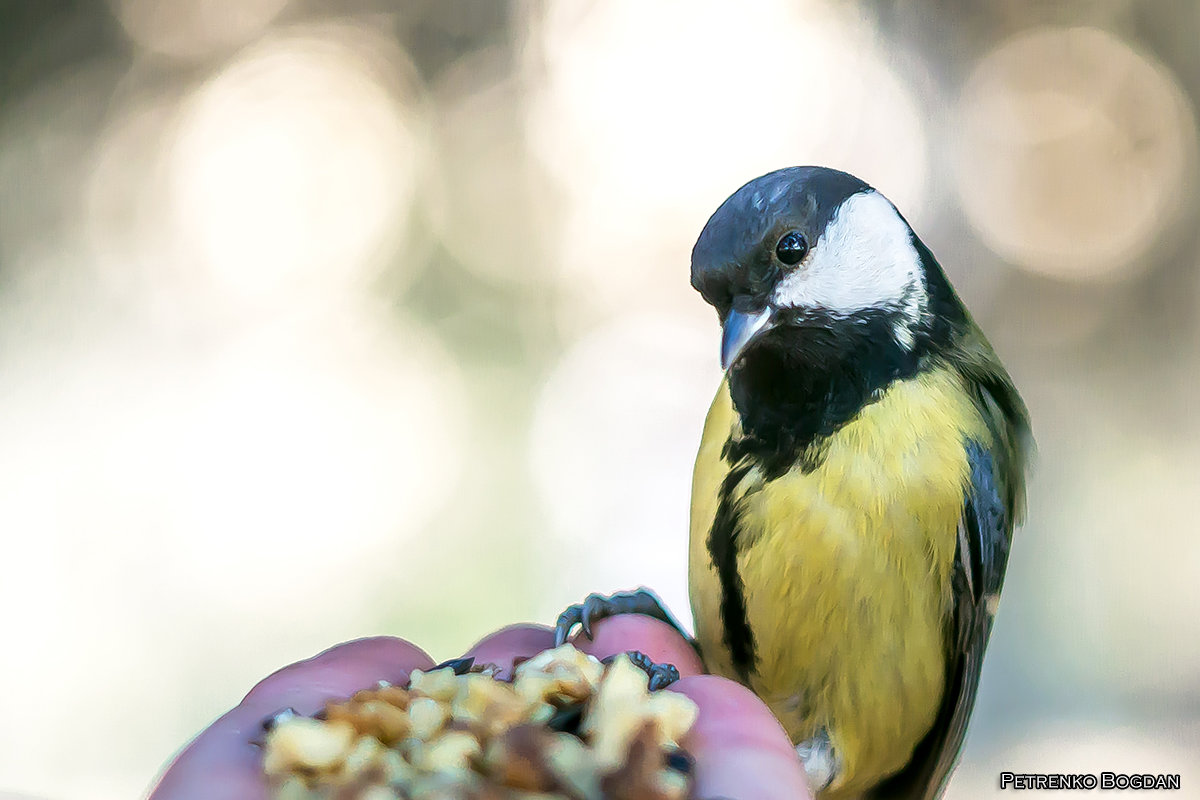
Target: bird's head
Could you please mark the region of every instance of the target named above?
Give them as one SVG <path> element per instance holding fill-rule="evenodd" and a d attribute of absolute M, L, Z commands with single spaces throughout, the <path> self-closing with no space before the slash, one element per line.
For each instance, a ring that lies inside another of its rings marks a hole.
<path fill-rule="evenodd" d="M 928 320 L 929 294 L 927 255 L 906 222 L 889 201 L 857 177 L 835 170 L 817 167 L 797 167 L 775 171 L 747 183 L 726 200 L 709 219 L 692 252 L 691 283 L 718 312 L 723 328 L 721 361 L 727 371 L 764 342 L 815 341 L 814 353 L 821 351 L 821 343 L 854 337 L 832 337 L 834 331 L 889 337 L 898 350 L 910 353 Z"/>

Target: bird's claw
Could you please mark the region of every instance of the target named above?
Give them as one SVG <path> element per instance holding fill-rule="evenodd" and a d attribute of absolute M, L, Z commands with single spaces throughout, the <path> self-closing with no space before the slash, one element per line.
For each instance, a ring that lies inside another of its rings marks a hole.
<path fill-rule="evenodd" d="M 462 657 L 464 658 L 451 659 L 443 662 L 435 666 L 432 670 L 452 669 L 455 675 L 460 676 L 470 672 L 474 665 L 474 657 Z"/>
<path fill-rule="evenodd" d="M 555 647 L 561 646 L 569 637 L 575 626 L 579 625 L 585 636 L 591 639 L 590 616 L 588 605 L 598 595 L 592 594 L 583 603 L 571 605 L 560 614 L 556 622 L 555 633 Z"/>
<path fill-rule="evenodd" d="M 680 673 L 674 665 L 667 663 L 660 664 L 656 663 L 647 655 L 639 651 L 626 651 L 628 652 L 613 655 L 601 661 L 606 664 L 611 663 L 617 656 L 626 655 L 634 665 L 646 673 L 648 680 L 648 690 L 653 692 L 667 687 L 680 679 Z"/>
<path fill-rule="evenodd" d="M 296 709 L 287 707 L 273 713 L 262 720 L 254 737 L 249 740 L 250 745 L 260 748 L 265 746 L 267 735 L 282 723 L 300 716 Z"/>
<path fill-rule="evenodd" d="M 634 591 L 620 592 L 608 596 L 592 593 L 581 603 L 570 606 L 558 617 L 555 630 L 555 647 L 559 646 L 566 642 L 575 626 L 579 625 L 586 638 L 592 639 L 592 624 L 606 618 L 623 614 L 641 614 L 658 619 L 670 625 L 687 639 L 688 635 L 652 591 L 642 588 Z"/>
<path fill-rule="evenodd" d="M 260 728 L 263 733 L 269 733 L 281 724 L 299 716 L 295 708 L 287 707 L 276 712 L 263 719 L 260 724 Z"/>

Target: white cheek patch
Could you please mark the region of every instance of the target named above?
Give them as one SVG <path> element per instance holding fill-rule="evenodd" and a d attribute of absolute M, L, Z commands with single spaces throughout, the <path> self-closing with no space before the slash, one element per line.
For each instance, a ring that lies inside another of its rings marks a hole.
<path fill-rule="evenodd" d="M 910 230 L 886 198 L 874 191 L 852 195 L 843 203 L 803 263 L 779 281 L 772 295 L 772 303 L 779 308 L 817 308 L 842 317 L 870 309 L 890 308 L 900 312 L 904 321 L 894 331 L 897 341 L 908 348 L 914 342 L 911 327 L 920 322 L 928 301 L 920 258 L 910 238 Z"/>

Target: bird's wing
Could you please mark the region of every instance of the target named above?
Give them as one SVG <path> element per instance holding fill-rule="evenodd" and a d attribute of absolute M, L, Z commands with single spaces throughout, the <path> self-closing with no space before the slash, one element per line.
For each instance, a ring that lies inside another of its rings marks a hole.
<path fill-rule="evenodd" d="M 1029 439 L 1025 409 L 1003 369 L 990 370 L 977 363 L 959 365 L 975 392 L 976 404 L 994 435 L 990 448 L 972 440 L 965 444 L 972 473 L 958 528 L 958 545 L 952 581 L 953 613 L 947 627 L 947 674 L 943 701 L 932 729 L 918 745 L 907 767 L 870 791 L 869 797 L 880 800 L 932 800 L 940 796 L 958 759 L 975 699 L 984 655 L 1006 567 L 1014 522 L 1022 512 L 1025 452 Z"/>

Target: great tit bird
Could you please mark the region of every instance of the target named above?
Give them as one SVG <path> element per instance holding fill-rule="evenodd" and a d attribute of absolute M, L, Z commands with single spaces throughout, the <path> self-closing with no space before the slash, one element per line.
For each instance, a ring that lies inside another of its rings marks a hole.
<path fill-rule="evenodd" d="M 769 172 L 738 189 L 711 216 L 691 254 L 691 284 L 717 312 L 722 327 L 721 360 L 726 373 L 705 422 L 693 480 L 689 584 L 698 647 L 708 670 L 745 683 L 769 705 L 791 737 L 821 800 L 853 797 L 935 799 L 944 789 L 964 739 L 1003 579 L 1014 525 L 1023 512 L 1025 459 L 1031 445 L 1027 412 L 1013 382 L 930 252 L 887 198 L 853 175 L 819 166 Z M 594 595 L 559 618 L 559 633 L 609 614 L 636 611 L 671 619 L 652 594 L 643 591 L 604 598 Z"/>

